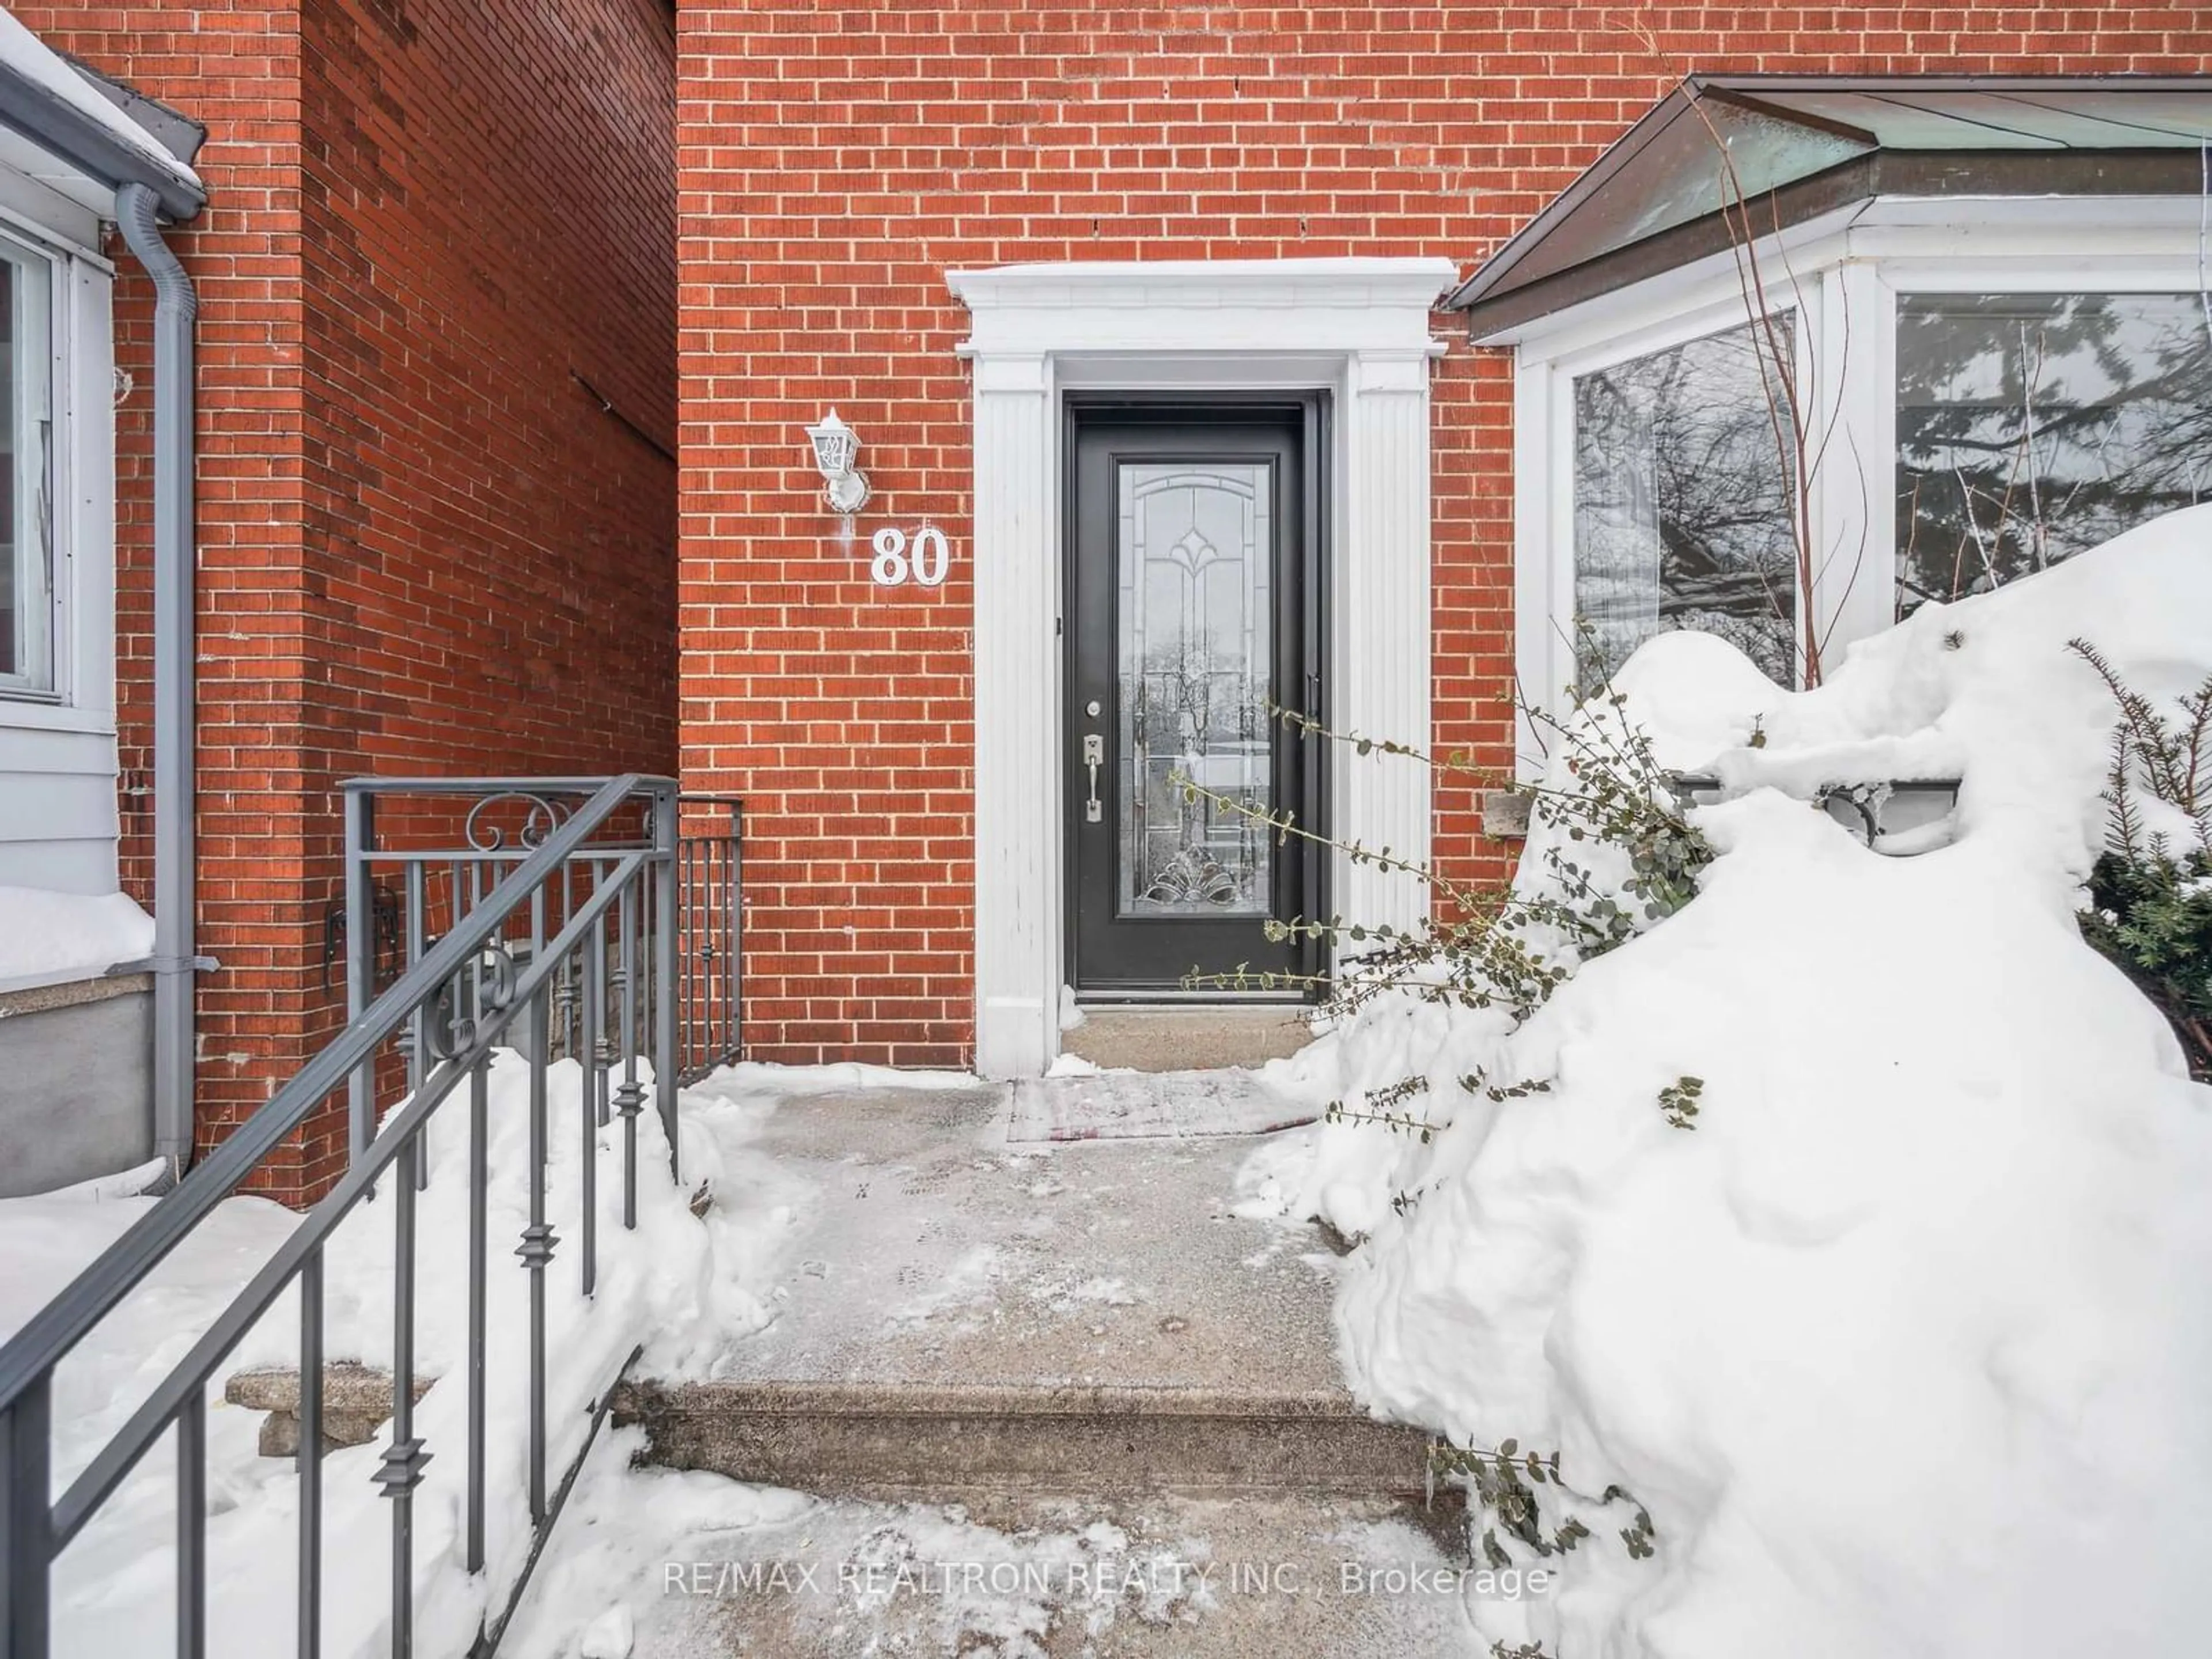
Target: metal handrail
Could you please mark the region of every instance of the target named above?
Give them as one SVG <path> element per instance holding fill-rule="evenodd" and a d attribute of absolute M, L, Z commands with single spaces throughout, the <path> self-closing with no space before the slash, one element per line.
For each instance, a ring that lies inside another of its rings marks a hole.
<path fill-rule="evenodd" d="M 340 1223 L 386 1176 L 396 1208 L 393 1442 L 378 1477 L 393 1507 L 392 1651 L 410 1651 L 412 1592 L 411 1495 L 427 1458 L 412 1433 L 414 1209 L 423 1126 L 465 1079 L 471 1085 L 467 1567 L 483 1566 L 484 1360 L 487 1077 L 490 1054 L 526 1015 L 531 1039 L 531 1220 L 520 1253 L 531 1273 L 530 1498 L 539 1540 L 546 1525 L 544 1269 L 553 1255 L 552 1231 L 544 1224 L 548 1000 L 552 983 L 579 959 L 597 973 L 613 955 L 625 1079 L 614 1100 L 624 1120 L 625 1224 L 635 1225 L 635 1118 L 645 1097 L 635 1079 L 641 968 L 650 1011 L 654 1073 L 673 1156 L 676 1054 L 672 997 L 678 786 L 668 778 L 630 775 L 604 780 L 373 780 L 349 786 L 349 794 L 589 794 L 463 913 L 386 991 L 0 1349 L 0 1657 L 45 1659 L 50 1641 L 49 1578 L 52 1562 L 172 1424 L 179 1449 L 178 1651 L 198 1656 L 205 1646 L 205 1390 L 217 1367 L 291 1282 L 301 1284 L 300 1650 L 308 1659 L 319 1644 L 322 1250 Z M 591 865 L 590 887 L 524 966 L 498 975 L 473 1019 L 374 1137 L 356 1144 L 350 1167 L 55 1503 L 52 1498 L 52 1377 L 58 1364 L 291 1133 L 351 1080 L 371 1079 L 380 1048 L 410 1028 L 421 1038 L 420 1011 L 502 947 L 506 923 L 527 903 L 537 933 L 553 882 L 574 900 L 568 873 L 579 857 Z M 616 813 L 641 802 L 647 808 L 644 845 L 590 842 Z M 589 1151 L 582 1159 L 586 1291 L 591 1285 L 592 1167 Z M 609 918 L 616 919 L 619 952 L 605 949 Z M 352 974 L 351 995 L 365 1000 L 365 981 Z"/>
<path fill-rule="evenodd" d="M 105 1498 L 164 1431 L 190 1390 L 204 1387 L 206 1377 L 279 1296 L 309 1255 L 320 1249 L 337 1224 L 372 1189 L 380 1176 L 411 1146 L 416 1130 L 497 1046 L 507 1022 L 527 1006 L 549 976 L 563 948 L 572 949 L 614 903 L 621 884 L 645 865 L 645 854 L 628 855 L 619 878 L 594 894 L 546 955 L 520 976 L 506 1018 L 486 1022 L 485 1033 L 462 1056 L 443 1062 L 276 1252 L 63 1495 L 54 1508 L 54 1548 L 64 1548 Z"/>
<path fill-rule="evenodd" d="M 48 1372 L 103 1318 L 317 1106 L 399 1029 L 407 1011 L 467 967 L 508 915 L 646 780 L 633 774 L 607 781 L 583 809 L 495 888 L 485 902 L 378 1000 L 362 1021 L 353 1023 L 193 1168 L 173 1193 L 111 1246 L 0 1348 L 0 1410 L 5 1410 L 32 1380 Z"/>
<path fill-rule="evenodd" d="M 684 1066 L 678 1079 L 687 1085 L 743 1056 L 741 961 L 744 798 L 732 794 L 686 793 L 679 797 L 679 811 L 696 809 L 702 815 L 726 813 L 726 826 L 720 834 L 678 835 L 680 898 L 689 939 L 680 984 L 684 1030 L 681 1042 Z"/>

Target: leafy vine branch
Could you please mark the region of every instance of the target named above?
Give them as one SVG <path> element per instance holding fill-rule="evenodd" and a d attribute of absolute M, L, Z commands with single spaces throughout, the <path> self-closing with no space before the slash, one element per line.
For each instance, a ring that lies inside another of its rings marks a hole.
<path fill-rule="evenodd" d="M 1548 1488 L 1561 1493 L 1563 1505 L 1569 1498 L 1560 1476 L 1559 1455 L 1523 1451 L 1516 1439 L 1507 1438 L 1492 1449 L 1455 1446 L 1444 1440 L 1432 1440 L 1430 1450 L 1430 1478 L 1455 1477 L 1465 1481 L 1481 1513 L 1493 1523 L 1484 1529 L 1480 1546 L 1486 1565 L 1502 1571 L 1513 1561 L 1497 1533 L 1501 1530 L 1542 1558 L 1571 1553 L 1592 1534 L 1589 1524 L 1571 1512 L 1547 1529 L 1539 1489 Z M 1656 1553 L 1656 1529 L 1647 1510 L 1621 1486 L 1609 1484 L 1596 1501 L 1601 1509 L 1624 1501 L 1632 1510 L 1629 1524 L 1618 1530 L 1625 1549 L 1631 1559 L 1647 1559 Z"/>
<path fill-rule="evenodd" d="M 1389 848 L 1372 848 L 1362 842 L 1338 838 L 1309 830 L 1297 822 L 1295 811 L 1287 808 L 1279 811 L 1206 787 L 1179 769 L 1170 773 L 1169 781 L 1189 805 L 1201 802 L 1265 829 L 1281 844 L 1293 838 L 1339 851 L 1357 866 L 1365 866 L 1413 876 L 1462 906 L 1476 902 L 1475 890 L 1447 877 L 1432 866 L 1401 855 Z"/>

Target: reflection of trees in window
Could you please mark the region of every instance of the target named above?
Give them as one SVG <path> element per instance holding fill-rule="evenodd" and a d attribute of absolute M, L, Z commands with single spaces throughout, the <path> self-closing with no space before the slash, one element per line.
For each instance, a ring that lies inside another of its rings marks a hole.
<path fill-rule="evenodd" d="M 1780 684 L 1793 679 L 1796 580 L 1791 464 L 1778 438 L 1760 357 L 1767 337 L 1741 325 L 1576 379 L 1575 443 L 1576 612 L 1590 625 L 1580 672 L 1586 684 L 1610 673 L 1648 636 L 1664 629 L 1698 629 L 1728 638 Z M 1791 318 L 1778 317 L 1772 337 L 1784 352 L 1791 346 Z"/>
<path fill-rule="evenodd" d="M 1269 602 L 1273 539 L 1263 467 L 1209 469 L 1161 464 L 1124 465 L 1120 563 L 1122 750 L 1115 761 L 1127 783 L 1121 802 L 1120 878 L 1121 915 L 1265 909 L 1269 851 L 1247 815 L 1215 813 L 1216 794 L 1265 811 L 1271 798 L 1266 700 L 1270 685 Z M 1213 793 L 1192 797 L 1175 781 L 1179 774 Z"/>
<path fill-rule="evenodd" d="M 1900 296 L 1897 319 L 1899 611 L 1990 588 L 2061 560 L 2159 514 L 2212 497 L 2212 335 L 2197 295 L 1921 295 Z"/>
<path fill-rule="evenodd" d="M 1137 711 L 1133 724 L 1140 741 L 1155 755 L 1202 756 L 1255 740 L 1264 724 L 1267 685 L 1261 665 L 1255 665 L 1241 653 L 1231 659 L 1219 655 L 1212 635 L 1185 630 L 1146 646 L 1142 673 L 1135 688 Z"/>
<path fill-rule="evenodd" d="M 1224 656 L 1212 635 L 1187 628 L 1146 648 L 1142 674 L 1136 683 L 1133 724 L 1140 744 L 1133 762 L 1139 798 L 1130 843 L 1124 915 L 1152 910 L 1200 911 L 1264 904 L 1267 849 L 1249 814 L 1267 811 L 1270 803 L 1264 665 L 1255 665 L 1244 653 Z M 1179 774 L 1203 785 L 1208 793 L 1193 798 L 1175 781 Z M 1240 803 L 1243 811 L 1224 811 L 1223 800 Z"/>

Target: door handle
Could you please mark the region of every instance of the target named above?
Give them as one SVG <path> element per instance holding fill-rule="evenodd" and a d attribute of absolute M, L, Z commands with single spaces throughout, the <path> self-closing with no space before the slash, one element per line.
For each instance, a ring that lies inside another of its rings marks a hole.
<path fill-rule="evenodd" d="M 1103 738 L 1102 734 L 1091 733 L 1084 735 L 1082 748 L 1083 760 L 1088 770 L 1088 795 L 1085 809 L 1085 821 L 1093 823 L 1103 823 L 1103 805 L 1098 791 L 1098 774 L 1103 762 Z"/>

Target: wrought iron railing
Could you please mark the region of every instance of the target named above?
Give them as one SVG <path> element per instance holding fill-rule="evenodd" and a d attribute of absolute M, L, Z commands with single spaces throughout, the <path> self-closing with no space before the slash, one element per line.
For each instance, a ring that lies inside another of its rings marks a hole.
<path fill-rule="evenodd" d="M 46 1659 L 52 1648 L 52 1564 L 162 1437 L 173 1430 L 177 1466 L 177 1652 L 197 1659 L 207 1648 L 207 1390 L 228 1358 L 289 1286 L 299 1285 L 297 1653 L 312 1659 L 322 1638 L 324 1249 L 355 1207 L 384 1194 L 394 1210 L 392 1421 L 376 1482 L 391 1502 L 392 1548 L 389 1631 L 395 1656 L 412 1650 L 412 1496 L 429 1453 L 415 1431 L 416 1193 L 427 1175 L 426 1126 L 457 1092 L 468 1103 L 466 1363 L 447 1374 L 467 1390 L 463 1567 L 484 1567 L 489 1068 L 495 1049 L 519 1048 L 528 1060 L 528 1219 L 516 1251 L 528 1272 L 527 1486 L 533 1564 L 584 1453 L 562 1473 L 547 1468 L 545 1274 L 556 1243 L 547 1222 L 548 1069 L 561 1054 L 581 1061 L 579 1270 L 587 1295 L 594 1282 L 598 1128 L 619 1115 L 624 1225 L 636 1222 L 638 1119 L 650 1086 L 674 1163 L 679 1045 L 680 804 L 673 781 L 632 775 L 610 779 L 359 781 L 346 787 L 349 1024 L 6 1345 L 0 1362 L 0 1659 Z M 348 1101 L 349 1162 L 335 1185 L 58 1498 L 53 1493 L 53 1375 L 71 1351 L 287 1139 L 342 1096 Z M 402 890 L 400 960 L 391 984 L 377 992 L 377 887 L 390 878 Z M 526 1565 L 502 1608 L 486 1618 L 477 1649 L 489 1651 L 530 1576 Z M 586 1450 L 605 1404 L 602 1390 L 583 1438 Z"/>
<path fill-rule="evenodd" d="M 743 803 L 738 796 L 686 795 L 680 799 L 685 825 L 678 842 L 679 929 L 679 1041 L 682 1065 L 679 1080 L 689 1084 L 742 1054 L 741 980 Z"/>

